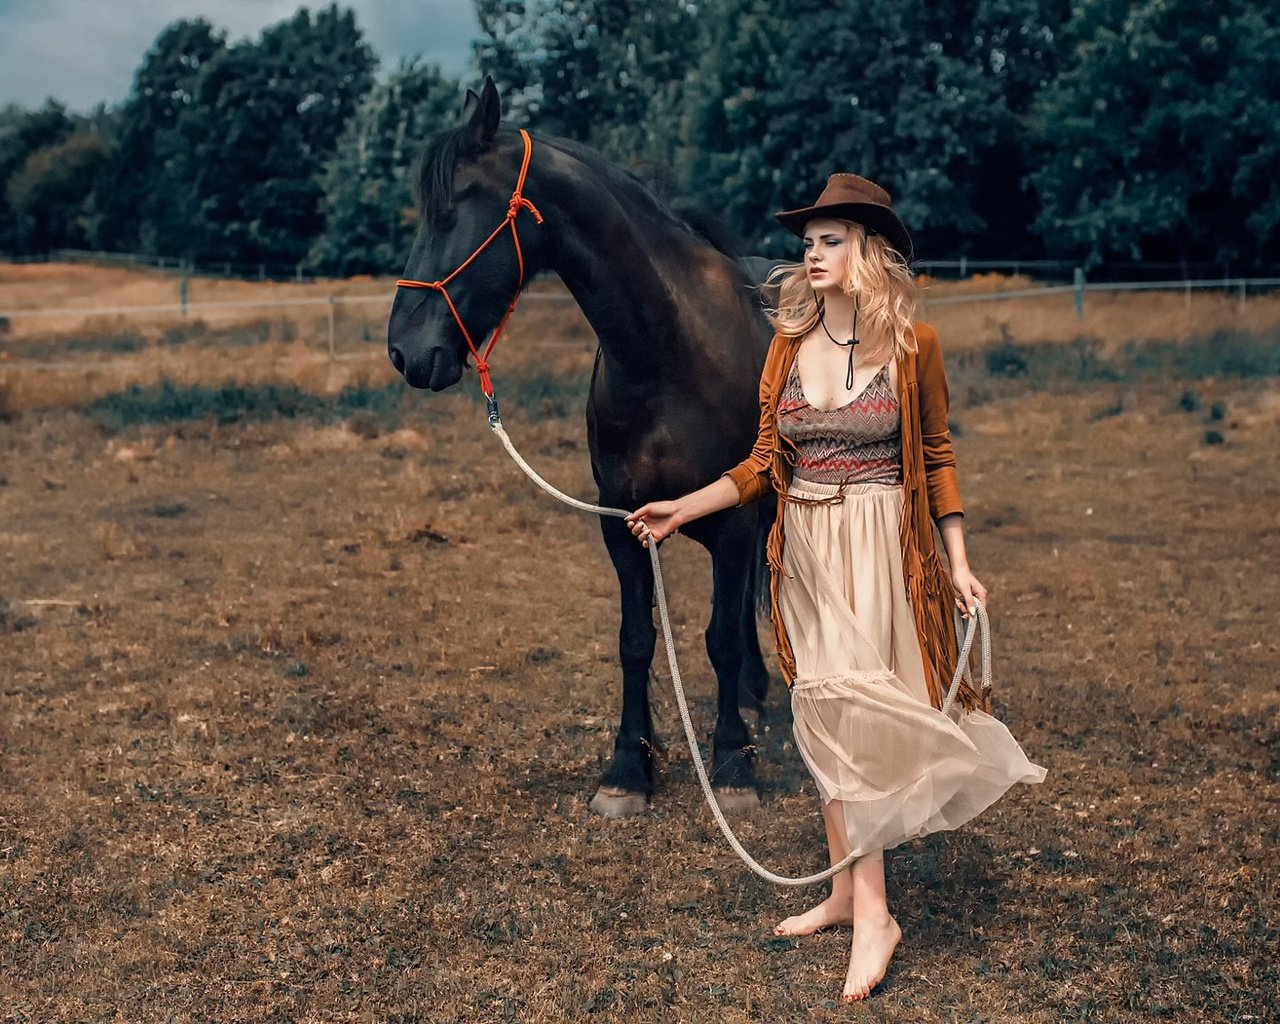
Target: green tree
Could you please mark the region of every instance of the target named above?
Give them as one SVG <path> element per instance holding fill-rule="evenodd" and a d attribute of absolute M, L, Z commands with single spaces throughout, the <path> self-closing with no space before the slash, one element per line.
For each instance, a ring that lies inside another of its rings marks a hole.
<path fill-rule="evenodd" d="M 510 0 L 476 0 L 484 38 L 477 52 L 482 69 L 494 73 L 521 112 L 542 129 L 591 142 L 615 160 L 671 162 L 679 187 L 721 214 L 756 248 L 788 253 L 793 247 L 769 215 L 774 210 L 810 199 L 833 170 L 852 169 L 877 179 L 899 195 L 904 217 L 927 252 L 975 250 L 983 254 L 1031 250 L 1037 243 L 1026 230 L 1035 213 L 1035 195 L 1020 187 L 1027 170 L 1023 118 L 1034 96 L 1056 67 L 1057 33 L 1069 0 L 949 0 L 888 5 L 867 0 L 796 0 L 785 7 L 765 0 L 666 0 L 646 5 L 619 0 L 514 3 Z"/>
<path fill-rule="evenodd" d="M 700 20 L 699 59 L 681 83 L 682 100 L 679 125 L 679 149 L 676 159 L 677 177 L 691 195 L 716 212 L 746 240 L 755 244 L 771 229 L 770 215 L 785 194 L 778 170 L 765 159 L 764 148 L 772 130 L 770 96 L 782 76 L 780 66 L 789 21 L 771 0 L 715 0 L 707 5 Z"/>
<path fill-rule="evenodd" d="M 991 254 L 1018 237 L 1017 222 L 999 222 L 1017 178 L 1001 168 L 1019 149 L 1020 115 L 1056 54 L 1050 4 L 1028 0 L 955 0 L 886 5 L 866 0 L 849 0 L 833 5 L 807 0 L 796 0 L 787 13 L 797 31 L 788 35 L 776 66 L 776 86 L 766 94 L 769 129 L 763 158 L 780 172 L 784 204 L 815 195 L 829 171 L 847 168 L 879 181 L 895 196 L 895 205 L 915 236 L 918 253 L 951 252 L 973 247 Z M 992 179 L 1005 183 L 994 197 L 988 183 Z"/>
<path fill-rule="evenodd" d="M 172 22 L 156 38 L 136 72 L 129 96 L 120 109 L 110 152 L 98 183 L 92 234 L 94 245 L 103 249 L 141 250 L 159 254 L 183 251 L 182 244 L 192 216 L 191 195 L 186 183 L 175 172 L 181 144 L 173 135 L 180 115 L 193 104 L 196 80 L 210 60 L 225 49 L 225 36 L 202 18 Z"/>
<path fill-rule="evenodd" d="M 292 18 L 264 30 L 259 40 L 242 42 L 217 53 L 198 74 L 191 103 L 180 112 L 175 129 L 171 173 L 189 189 L 192 215 L 181 236 L 161 240 L 168 251 L 200 258 L 239 261 L 294 262 L 303 258 L 321 232 L 322 175 L 346 123 L 373 82 L 375 58 L 351 12 L 332 5 L 315 14 L 301 8 Z"/>
<path fill-rule="evenodd" d="M 11 103 L 0 110 L 0 250 L 20 251 L 24 249 L 20 235 L 19 216 L 8 200 L 9 185 L 14 176 L 20 172 L 34 153 L 62 142 L 76 131 L 76 122 L 62 104 L 49 99 L 39 110 L 29 111 Z M 25 193 L 27 186 L 23 185 L 19 189 Z"/>
<path fill-rule="evenodd" d="M 349 122 L 323 177 L 325 194 L 323 203 L 324 229 L 310 253 L 310 263 L 326 272 L 343 277 L 355 273 L 385 273 L 400 268 L 417 225 L 411 176 L 424 139 L 455 122 L 461 98 L 457 82 L 442 75 L 436 65 L 402 64 L 386 83 L 373 87 Z"/>
<path fill-rule="evenodd" d="M 1062 74 L 1045 88 L 1037 105 L 1036 136 L 1042 148 L 1041 168 L 1030 176 L 1043 206 L 1037 225 L 1055 251 L 1095 262 L 1110 256 L 1164 260 L 1247 262 L 1273 251 L 1280 228 L 1280 124 L 1280 11 L 1273 5 L 1234 0 L 1206 6 L 1185 0 L 1078 0 L 1067 30 L 1068 55 Z"/>
<path fill-rule="evenodd" d="M 700 35 L 698 5 L 688 0 L 535 0 L 523 4 L 506 0 L 476 0 L 481 37 L 475 53 L 481 71 L 495 76 L 511 114 L 547 132 L 590 143 L 620 162 L 673 162 L 677 141 L 676 126 L 683 102 L 682 85 L 687 68 L 697 60 Z"/>
<path fill-rule="evenodd" d="M 14 216 L 16 248 L 22 251 L 42 251 L 59 247 L 82 247 L 89 243 L 88 218 L 95 180 L 105 159 L 105 150 L 98 132 L 80 131 L 61 141 L 37 150 L 29 155 L 21 168 L 8 179 L 5 197 Z"/>

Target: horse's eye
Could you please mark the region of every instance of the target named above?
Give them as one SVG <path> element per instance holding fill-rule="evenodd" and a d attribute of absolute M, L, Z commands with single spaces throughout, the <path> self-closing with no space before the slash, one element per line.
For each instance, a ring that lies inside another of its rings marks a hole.
<path fill-rule="evenodd" d="M 427 220 L 430 228 L 437 231 L 451 229 L 456 221 L 456 209 L 451 206 L 444 209 L 435 208 L 428 211 Z"/>

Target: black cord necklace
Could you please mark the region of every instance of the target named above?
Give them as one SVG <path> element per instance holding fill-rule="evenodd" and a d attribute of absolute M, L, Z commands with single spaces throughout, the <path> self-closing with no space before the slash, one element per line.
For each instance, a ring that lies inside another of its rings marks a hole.
<path fill-rule="evenodd" d="M 851 333 L 852 337 L 845 341 L 837 340 L 831 333 L 825 323 L 824 304 L 819 305 L 819 322 L 830 341 L 837 346 L 848 348 L 848 365 L 846 379 L 846 391 L 852 391 L 854 387 L 854 366 L 855 348 L 860 342 L 857 336 L 858 308 L 859 303 L 855 298 L 853 322 Z"/>

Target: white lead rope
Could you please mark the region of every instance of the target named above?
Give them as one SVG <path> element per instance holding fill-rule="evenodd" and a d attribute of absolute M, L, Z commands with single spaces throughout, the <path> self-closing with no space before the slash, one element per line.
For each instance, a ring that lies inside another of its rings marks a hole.
<path fill-rule="evenodd" d="M 648 545 L 656 595 L 673 686 L 692 760 L 706 800 L 721 831 L 730 846 L 750 869 L 763 879 L 783 886 L 804 886 L 824 881 L 850 867 L 862 854 L 852 853 L 838 863 L 819 873 L 797 878 L 776 874 L 758 863 L 745 849 L 737 838 L 717 802 L 698 745 L 679 671 L 656 542 Z M 975 603 L 975 614 L 970 616 L 959 651 L 956 671 L 941 711 L 950 716 L 962 679 L 969 679 L 968 658 L 977 633 L 982 634 L 981 655 L 982 693 L 990 689 L 991 649 L 989 626 L 985 610 L 980 603 Z M 514 461 L 537 485 L 557 499 L 581 511 L 619 518 L 629 516 L 628 511 L 583 502 L 561 492 L 541 477 L 519 454 L 496 415 L 491 414 L 489 424 Z"/>

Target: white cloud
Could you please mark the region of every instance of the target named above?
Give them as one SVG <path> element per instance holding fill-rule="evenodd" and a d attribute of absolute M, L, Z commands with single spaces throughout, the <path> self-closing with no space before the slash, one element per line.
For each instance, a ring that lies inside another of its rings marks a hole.
<path fill-rule="evenodd" d="M 257 35 L 263 28 L 287 18 L 302 5 L 319 10 L 327 0 L 303 4 L 295 0 L 0 0 L 0 105 L 10 102 L 33 108 L 51 96 L 78 110 L 86 110 L 99 102 L 118 103 L 126 97 L 135 72 L 147 49 L 165 26 L 180 18 L 202 17 L 226 31 L 231 40 Z M 400 58 L 420 55 L 454 75 L 466 71 L 477 26 L 471 0 L 345 0 L 386 69 L 394 67 Z"/>

